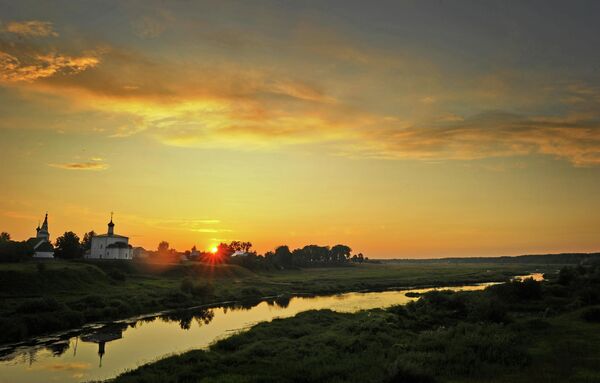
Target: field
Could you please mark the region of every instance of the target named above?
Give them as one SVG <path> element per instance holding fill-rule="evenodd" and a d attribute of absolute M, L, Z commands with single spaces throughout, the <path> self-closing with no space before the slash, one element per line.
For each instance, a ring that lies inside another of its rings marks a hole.
<path fill-rule="evenodd" d="M 0 335 L 0 343 L 13 342 L 49 332 L 78 327 L 85 323 L 115 319 L 163 310 L 235 300 L 255 300 L 262 297 L 284 294 L 323 294 L 352 291 L 425 286 L 447 285 L 505 280 L 513 275 L 556 270 L 556 266 L 544 266 L 512 264 L 414 264 L 406 263 L 399 265 L 366 264 L 341 267 L 300 269 L 265 272 L 253 272 L 235 265 L 212 265 L 193 263 L 170 265 L 156 265 L 133 262 L 54 261 L 0 264 L 0 324 L 4 331 Z"/>
<path fill-rule="evenodd" d="M 305 382 L 312 381 L 335 382 L 497 382 L 600 382 L 600 265 L 572 268 L 550 275 L 550 281 L 540 283 L 532 280 L 511 282 L 489 287 L 485 291 L 464 292 L 434 291 L 407 305 L 348 314 L 325 310 L 300 313 L 295 317 L 259 324 L 248 331 L 219 341 L 207 350 L 197 350 L 170 357 L 141 367 L 115 378 L 114 383 L 155 382 Z"/>

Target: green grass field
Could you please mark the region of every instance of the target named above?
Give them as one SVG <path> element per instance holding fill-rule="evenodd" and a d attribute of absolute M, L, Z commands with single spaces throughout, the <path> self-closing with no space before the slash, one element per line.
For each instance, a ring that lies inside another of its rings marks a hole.
<path fill-rule="evenodd" d="M 323 294 L 352 291 L 419 286 L 433 286 L 507 280 L 510 276 L 538 271 L 543 272 L 556 269 L 556 266 L 489 264 L 365 264 L 342 267 L 316 268 L 262 272 L 253 272 L 235 265 L 210 265 L 195 263 L 171 265 L 151 265 L 133 262 L 92 262 L 55 260 L 53 261 L 0 264 L 0 323 L 5 330 L 0 335 L 0 342 L 12 342 L 48 332 L 73 328 L 89 322 L 117 319 L 134 315 L 170 309 L 235 300 L 249 300 L 282 294 Z"/>
<path fill-rule="evenodd" d="M 259 324 L 247 331 L 219 341 L 206 350 L 196 350 L 166 358 L 125 373 L 111 381 L 115 383 L 252 382 L 377 382 L 381 383 L 404 382 L 418 383 L 445 382 L 461 383 L 490 382 L 560 382 L 587 383 L 600 382 L 600 264 L 570 269 L 569 273 L 560 273 L 547 282 L 524 281 L 492 286 L 483 291 L 458 292 L 434 291 L 407 305 L 348 314 L 324 310 L 303 312 L 294 317 Z"/>

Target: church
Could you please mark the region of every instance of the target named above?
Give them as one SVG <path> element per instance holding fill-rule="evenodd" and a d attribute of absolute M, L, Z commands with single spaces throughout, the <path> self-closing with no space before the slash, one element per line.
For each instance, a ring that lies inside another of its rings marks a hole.
<path fill-rule="evenodd" d="M 107 234 L 93 236 L 91 240 L 91 247 L 90 252 L 85 255 L 85 258 L 92 259 L 120 259 L 131 260 L 133 256 L 133 251 L 132 247 L 128 242 L 128 237 L 115 234 L 114 231 L 114 226 L 112 214 L 111 215 L 111 219 L 108 225 L 108 229 Z"/>
<path fill-rule="evenodd" d="M 42 226 L 38 225 L 36 229 L 36 237 L 32 237 L 27 240 L 27 243 L 34 249 L 33 258 L 54 258 L 54 248 L 51 243 L 49 239 L 48 222 L 48 214 L 46 213 Z"/>

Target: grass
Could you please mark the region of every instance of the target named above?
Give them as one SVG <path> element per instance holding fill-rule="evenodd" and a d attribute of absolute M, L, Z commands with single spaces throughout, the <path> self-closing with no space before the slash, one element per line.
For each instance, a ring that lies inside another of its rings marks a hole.
<path fill-rule="evenodd" d="M 557 278 L 541 284 L 535 281 L 513 282 L 490 287 L 483 291 L 460 292 L 438 291 L 426 293 L 417 301 L 404 306 L 364 311 L 352 314 L 334 312 L 327 310 L 303 312 L 294 317 L 258 324 L 248 331 L 219 341 L 206 350 L 196 350 L 170 357 L 125 373 L 114 379 L 114 383 L 155 382 L 175 383 L 194 382 L 379 382 L 383 383 L 400 382 L 577 382 L 600 382 L 600 326 L 598 314 L 600 310 L 600 264 L 573 270 L 576 275 L 567 282 L 562 282 Z"/>
<path fill-rule="evenodd" d="M 342 267 L 301 269 L 256 273 L 235 265 L 211 265 L 192 263 L 162 266 L 133 262 L 91 262 L 54 260 L 56 261 L 12 263 L 0 264 L 0 324 L 4 331 L 0 332 L 0 343 L 13 342 L 49 332 L 73 328 L 89 322 L 109 320 L 169 309 L 234 300 L 253 300 L 266 296 L 285 294 L 323 294 L 362 290 L 373 290 L 397 287 L 447 285 L 504 280 L 513 275 L 535 271 L 536 265 L 468 264 L 412 264 L 390 265 L 367 264 Z"/>

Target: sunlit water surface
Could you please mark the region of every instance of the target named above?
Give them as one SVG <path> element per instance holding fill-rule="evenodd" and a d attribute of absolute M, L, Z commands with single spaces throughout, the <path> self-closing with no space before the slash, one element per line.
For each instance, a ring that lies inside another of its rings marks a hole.
<path fill-rule="evenodd" d="M 76 382 L 108 379 L 124 371 L 175 353 L 206 347 L 215 341 L 245 329 L 257 323 L 278 318 L 290 317 L 300 312 L 317 309 L 329 309 L 340 312 L 353 312 L 364 309 L 381 308 L 407 303 L 418 298 L 406 297 L 407 293 L 422 293 L 433 289 L 416 289 L 410 290 L 338 294 L 330 296 L 280 298 L 261 302 L 252 306 L 235 306 L 198 309 L 135 320 L 121 322 L 93 330 L 87 330 L 70 337 L 51 337 L 38 339 L 35 345 L 31 345 L 0 349 L 0 383 Z M 480 290 L 493 283 L 443 288 L 454 290 Z M 539 280 L 544 278 L 538 273 L 527 276 Z"/>

